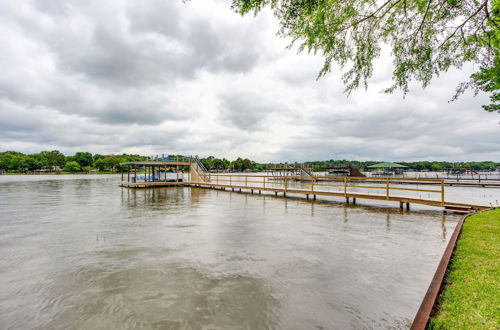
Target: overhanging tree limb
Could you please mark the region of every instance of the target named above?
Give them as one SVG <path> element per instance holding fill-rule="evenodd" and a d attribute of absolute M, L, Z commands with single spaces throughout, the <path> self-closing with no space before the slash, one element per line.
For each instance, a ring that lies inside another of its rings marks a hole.
<path fill-rule="evenodd" d="M 500 35 L 499 30 L 500 0 L 421 0 L 417 1 L 397 0 L 285 0 L 233 0 L 232 8 L 242 14 L 253 12 L 257 14 L 264 6 L 269 6 L 280 23 L 279 35 L 292 39 L 291 45 L 299 43 L 299 51 L 305 50 L 315 53 L 321 53 L 324 59 L 324 64 L 318 75 L 320 77 L 331 71 L 335 62 L 342 69 L 348 68 L 342 77 L 348 94 L 362 84 L 366 87 L 373 70 L 373 61 L 379 56 L 382 45 L 390 46 L 393 59 L 393 85 L 385 91 L 391 92 L 397 89 L 408 92 L 409 81 L 416 80 L 426 87 L 435 75 L 452 67 L 459 67 L 468 62 L 479 64 L 482 69 L 488 70 L 499 65 L 497 61 Z M 484 89 L 474 80 L 462 86 Z M 488 77 L 496 77 L 493 73 Z"/>

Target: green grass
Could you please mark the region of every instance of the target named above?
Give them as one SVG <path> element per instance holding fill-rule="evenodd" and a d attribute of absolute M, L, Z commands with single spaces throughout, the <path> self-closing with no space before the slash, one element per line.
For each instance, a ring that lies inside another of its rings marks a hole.
<path fill-rule="evenodd" d="M 429 329 L 500 329 L 500 209 L 496 209 L 469 216 L 464 224 L 446 279 L 444 288 L 439 298 L 437 312 L 430 320 Z"/>

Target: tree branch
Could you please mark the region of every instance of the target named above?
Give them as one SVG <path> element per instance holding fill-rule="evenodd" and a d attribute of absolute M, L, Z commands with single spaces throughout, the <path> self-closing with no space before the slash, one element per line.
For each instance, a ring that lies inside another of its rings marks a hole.
<path fill-rule="evenodd" d="M 380 17 L 377 17 L 380 19 L 384 17 L 392 8 L 400 2 L 402 1 L 400 0 L 398 0 L 395 2 L 385 11 L 384 12 Z"/>
<path fill-rule="evenodd" d="M 392 0 L 388 0 L 377 9 L 373 12 L 367 16 L 364 17 L 358 21 L 354 23 L 353 24 L 353 25 L 357 25 L 368 19 L 375 17 L 376 14 L 391 2 L 392 2 Z M 400 2 L 402 0 L 397 0 L 396 3 Z M 392 9 L 392 6 L 391 7 Z"/>
<path fill-rule="evenodd" d="M 485 14 L 488 20 L 499 29 L 500 29 L 500 26 L 496 24 L 495 20 L 491 18 L 489 13 L 487 1 L 485 1 L 484 4 Z"/>
<path fill-rule="evenodd" d="M 478 14 L 485 5 L 487 1 L 488 0 L 485 0 L 476 10 L 473 14 L 472 14 L 463 22 L 442 42 L 438 48 L 440 48 L 449 40 L 455 35 L 458 30 L 467 24 L 468 21 Z"/>
<path fill-rule="evenodd" d="M 427 4 L 427 7 L 421 22 L 416 32 L 416 33 L 420 32 L 420 36 L 422 40 L 423 38 L 423 26 L 430 8 L 432 1 L 433 0 L 429 0 Z"/>

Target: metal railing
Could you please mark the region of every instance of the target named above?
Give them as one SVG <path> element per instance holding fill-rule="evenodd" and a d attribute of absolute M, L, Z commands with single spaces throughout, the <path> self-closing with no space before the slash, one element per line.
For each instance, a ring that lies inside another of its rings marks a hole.
<path fill-rule="evenodd" d="M 223 174 L 205 173 L 199 175 L 205 178 L 207 182 L 214 185 L 259 190 L 271 190 L 276 189 L 285 192 L 295 192 L 307 194 L 323 194 L 342 195 L 346 197 L 353 195 L 377 196 L 387 200 L 397 198 L 417 198 L 438 202 L 443 206 L 445 205 L 445 199 L 444 180 L 434 179 L 401 178 L 381 177 L 341 177 L 325 176 L 321 177 L 299 176 L 276 176 L 256 175 L 234 174 Z M 419 193 L 421 196 L 409 196 L 395 195 L 394 191 Z M 416 187 L 407 187 L 417 185 L 438 186 L 438 189 L 431 189 Z M 428 194 L 428 199 L 421 197 L 423 193 Z M 431 194 L 437 197 L 431 198 Z"/>

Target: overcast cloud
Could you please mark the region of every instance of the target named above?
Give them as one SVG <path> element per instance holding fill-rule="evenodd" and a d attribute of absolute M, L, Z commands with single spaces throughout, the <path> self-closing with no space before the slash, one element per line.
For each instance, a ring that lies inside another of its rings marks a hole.
<path fill-rule="evenodd" d="M 480 106 L 488 100 L 484 94 L 474 98 L 469 92 L 452 104 L 448 102 L 457 84 L 467 79 L 473 68 L 445 73 L 424 90 L 415 84 L 408 96 L 380 94 L 380 90 L 390 85 L 391 61 L 387 53 L 378 63 L 368 91 L 360 90 L 348 97 L 344 94 L 339 72 L 334 72 L 316 82 L 316 76 L 322 65 L 322 58 L 285 49 L 288 41 L 276 37 L 277 23 L 269 12 L 256 16 L 241 17 L 230 10 L 230 1 L 193 0 L 183 4 L 180 0 L 112 1 L 40 1 L 0 1 L 0 151 L 15 150 L 29 153 L 49 149 L 58 149 L 68 154 L 80 151 L 108 154 L 126 152 L 144 154 L 176 153 L 234 158 L 240 156 L 262 161 L 300 161 L 316 159 L 399 160 L 500 160 L 500 115 L 483 111 Z"/>

